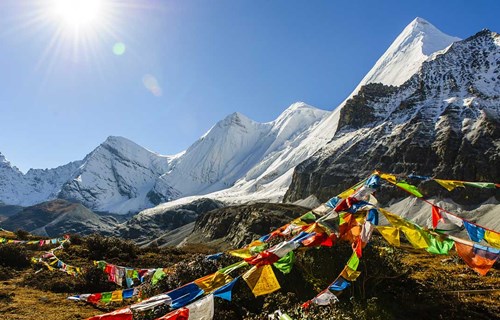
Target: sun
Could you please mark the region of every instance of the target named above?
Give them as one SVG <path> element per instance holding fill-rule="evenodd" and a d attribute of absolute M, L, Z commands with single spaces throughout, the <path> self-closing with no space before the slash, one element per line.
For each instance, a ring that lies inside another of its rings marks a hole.
<path fill-rule="evenodd" d="M 105 16 L 105 0 L 52 0 L 50 7 L 53 18 L 58 19 L 68 27 L 79 29 L 93 28 L 102 23 Z"/>

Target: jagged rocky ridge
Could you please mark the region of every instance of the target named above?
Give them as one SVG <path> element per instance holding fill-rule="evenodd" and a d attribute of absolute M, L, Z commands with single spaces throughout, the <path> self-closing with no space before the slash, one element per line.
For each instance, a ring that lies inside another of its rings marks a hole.
<path fill-rule="evenodd" d="M 357 95 L 348 100 L 340 111 L 338 127 L 333 139 L 313 156 L 296 167 L 291 185 L 285 196 L 286 201 L 293 201 L 314 194 L 321 200 L 325 200 L 349 186 L 375 169 L 396 173 L 408 174 L 414 171 L 424 175 L 472 181 L 500 181 L 500 62 L 500 36 L 494 32 L 484 30 L 471 37 L 454 44 L 422 65 L 419 72 L 398 88 L 379 84 L 369 84 L 361 88 Z"/>

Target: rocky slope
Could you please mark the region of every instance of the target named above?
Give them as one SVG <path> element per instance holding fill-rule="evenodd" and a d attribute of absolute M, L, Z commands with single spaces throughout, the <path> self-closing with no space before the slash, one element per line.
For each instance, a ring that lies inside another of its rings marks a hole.
<path fill-rule="evenodd" d="M 332 140 L 312 157 L 295 168 L 292 184 L 285 197 L 289 202 L 315 194 L 320 200 L 325 200 L 375 169 L 397 173 L 409 174 L 413 171 L 426 175 L 472 181 L 500 181 L 500 74 L 500 35 L 484 29 L 472 37 L 454 44 L 422 65 L 420 71 L 399 87 L 371 84 L 362 87 L 358 93 L 346 102 L 339 112 L 338 128 Z"/>
<path fill-rule="evenodd" d="M 116 230 L 117 234 L 124 238 L 133 240 L 138 243 L 147 243 L 155 239 L 162 237 L 165 233 L 191 223 L 195 221 L 199 216 L 216 209 L 222 208 L 224 204 L 218 201 L 202 198 L 186 204 L 173 207 L 154 215 L 137 215 L 125 223 L 119 226 Z"/>
<path fill-rule="evenodd" d="M 8 230 L 15 230 L 22 229 L 38 235 L 53 237 L 57 237 L 69 233 L 74 234 L 76 233 L 84 235 L 96 232 L 106 235 L 110 235 L 114 234 L 118 221 L 112 217 L 108 216 L 101 216 L 91 211 L 80 204 L 58 199 L 34 206 L 25 208 L 19 212 L 2 222 L 2 227 Z"/>

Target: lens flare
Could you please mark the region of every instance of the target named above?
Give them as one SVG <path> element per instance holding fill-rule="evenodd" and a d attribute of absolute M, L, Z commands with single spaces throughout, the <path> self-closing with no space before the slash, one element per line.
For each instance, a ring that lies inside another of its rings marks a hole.
<path fill-rule="evenodd" d="M 158 97 L 162 96 L 162 90 L 157 80 L 154 76 L 150 74 L 145 74 L 147 75 L 144 75 L 142 80 L 144 85 L 148 91 L 150 91 L 153 95 Z"/>
<path fill-rule="evenodd" d="M 120 42 L 116 43 L 115 43 L 113 47 L 113 53 L 116 55 L 120 56 L 124 54 L 126 50 L 126 47 L 124 43 Z"/>
<path fill-rule="evenodd" d="M 52 0 L 51 10 L 54 17 L 61 21 L 69 27 L 82 28 L 91 27 L 102 22 L 104 17 L 105 1 L 101 0 Z"/>

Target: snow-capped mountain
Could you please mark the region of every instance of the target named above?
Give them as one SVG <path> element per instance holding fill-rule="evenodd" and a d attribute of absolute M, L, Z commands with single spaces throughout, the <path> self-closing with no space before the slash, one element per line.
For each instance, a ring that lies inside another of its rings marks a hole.
<path fill-rule="evenodd" d="M 135 212 L 150 207 L 152 204 L 150 191 L 154 188 L 156 179 L 169 169 L 170 162 L 176 157 L 162 156 L 146 149 L 125 138 L 112 136 L 85 157 L 82 164 L 74 174 L 74 178 L 63 184 L 59 197 L 67 200 L 79 202 L 92 209 L 98 211 L 117 213 L 124 213 Z"/>
<path fill-rule="evenodd" d="M 76 169 L 81 165 L 82 161 L 75 161 L 59 167 L 51 169 L 31 169 L 24 175 L 18 168 L 14 166 L 0 153 L 0 202 L 8 204 L 24 206 L 30 206 L 47 200 L 56 198 L 61 188 L 62 184 L 71 179 Z"/>
<path fill-rule="evenodd" d="M 182 196 L 200 195 L 232 187 L 235 183 L 239 186 L 233 190 L 244 188 L 251 192 L 255 192 L 259 185 L 268 183 L 278 178 L 285 172 L 307 158 L 299 154 L 294 159 L 287 159 L 287 156 L 312 128 L 327 116 L 329 112 L 309 106 L 304 103 L 296 103 L 287 108 L 275 121 L 264 123 L 259 123 L 252 120 L 239 113 L 234 113 L 218 123 L 196 142 L 180 157 L 173 162 L 171 170 L 160 178 L 155 188 L 164 195 L 163 186 L 172 187 Z M 220 197 L 221 193 L 215 196 Z"/>
<path fill-rule="evenodd" d="M 410 174 L 413 170 L 425 175 L 471 181 L 496 181 L 500 180 L 500 64 L 500 34 L 484 30 L 470 38 L 457 42 L 425 62 L 416 74 L 399 87 L 371 84 L 363 86 L 356 95 L 347 101 L 339 113 L 338 129 L 332 140 L 312 157 L 296 167 L 293 181 L 286 195 L 287 200 L 292 201 L 314 194 L 323 200 L 345 188 L 357 178 L 365 176 L 375 169 L 397 173 Z"/>
<path fill-rule="evenodd" d="M 295 166 L 307 159 L 330 141 L 337 130 L 340 112 L 346 104 L 342 104 L 333 113 L 317 109 L 302 103 L 296 103 L 284 111 L 276 120 L 265 123 L 258 123 L 238 113 L 230 115 L 218 123 L 186 150 L 174 156 L 163 156 L 147 150 L 124 138 L 110 137 L 82 160 L 51 170 L 31 170 L 25 175 L 6 161 L 4 157 L 0 157 L 0 200 L 8 204 L 31 205 L 57 197 L 80 202 L 93 210 L 120 213 L 136 212 L 160 203 L 188 196 L 208 194 L 213 198 L 231 202 L 242 202 L 254 200 L 281 200 L 291 181 Z M 456 38 L 445 35 L 423 19 L 417 18 L 405 28 L 401 34 L 363 80 L 361 84 L 376 82 L 387 84 L 398 84 L 405 77 L 409 78 L 430 55 L 449 46 Z"/>

